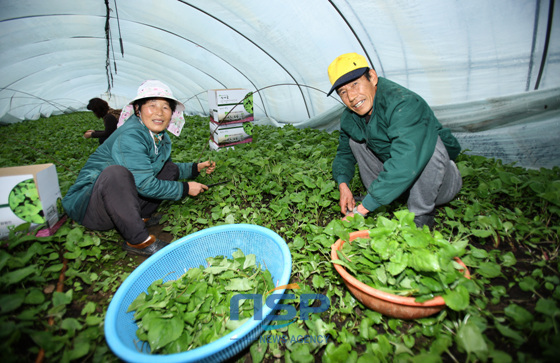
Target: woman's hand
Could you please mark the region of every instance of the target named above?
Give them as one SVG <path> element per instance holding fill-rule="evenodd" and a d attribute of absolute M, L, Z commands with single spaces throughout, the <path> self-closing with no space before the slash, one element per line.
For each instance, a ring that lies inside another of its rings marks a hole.
<path fill-rule="evenodd" d="M 85 138 L 90 138 L 92 133 L 95 131 L 93 130 L 89 130 L 85 132 L 83 136 Z"/>
<path fill-rule="evenodd" d="M 196 196 L 202 192 L 208 190 L 208 188 L 206 185 L 196 182 L 188 182 L 189 190 L 188 189 L 188 194 L 191 196 Z"/>
<path fill-rule="evenodd" d="M 215 170 L 216 164 L 214 161 L 206 161 L 202 163 L 198 163 L 197 167 L 200 174 L 205 168 L 206 170 L 206 174 L 210 174 Z"/>

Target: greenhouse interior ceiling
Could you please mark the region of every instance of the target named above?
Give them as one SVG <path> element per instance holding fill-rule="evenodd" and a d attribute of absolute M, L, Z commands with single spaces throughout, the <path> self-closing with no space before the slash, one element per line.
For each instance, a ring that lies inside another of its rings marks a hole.
<path fill-rule="evenodd" d="M 527 168 L 560 167 L 560 35 L 560 10 L 553 0 L 390 1 L 372 0 L 187 0 L 29 0 L 15 1 L 1 0 L 0 6 L 0 124 L 5 125 L 65 113 L 84 111 L 90 97 L 103 97 L 115 108 L 121 108 L 135 96 L 138 86 L 146 79 L 158 79 L 170 86 L 176 97 L 186 105 L 186 115 L 208 115 L 207 91 L 211 89 L 244 88 L 254 93 L 255 121 L 265 124 L 310 127 L 331 132 L 338 129 L 340 114 L 345 107 L 335 93 L 327 97 L 330 86 L 326 67 L 340 54 L 354 52 L 364 55 L 378 74 L 418 93 L 430 104 L 442 124 L 452 130 L 467 153 L 497 158 Z"/>

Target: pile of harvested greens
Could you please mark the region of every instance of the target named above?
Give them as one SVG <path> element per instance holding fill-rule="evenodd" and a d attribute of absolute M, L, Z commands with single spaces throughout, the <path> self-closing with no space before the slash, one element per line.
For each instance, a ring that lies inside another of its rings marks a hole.
<path fill-rule="evenodd" d="M 257 263 L 255 254 L 244 255 L 242 251 L 237 250 L 230 259 L 223 256 L 211 257 L 206 259 L 208 266 L 190 269 L 178 279 L 164 282 L 160 279 L 153 282 L 147 289 L 147 294 L 143 292 L 129 305 L 128 312 L 135 311 L 134 316 L 138 326 L 137 335 L 141 341 L 149 343 L 151 353 L 170 354 L 191 350 L 212 342 L 228 334 L 253 316 L 253 299 L 242 299 L 239 303 L 239 316 L 237 320 L 230 319 L 230 301 L 237 293 L 260 294 L 265 298 L 266 292 L 275 288 L 270 272 L 261 268 Z"/>
<path fill-rule="evenodd" d="M 369 230 L 370 238 L 359 238 L 344 244 L 337 252 L 339 259 L 331 261 L 348 269 L 360 282 L 379 290 L 403 296 L 414 296 L 419 303 L 442 294 L 447 305 L 456 310 L 460 310 L 469 304 L 469 291 L 463 284 L 470 283 L 464 276 L 464 267 L 453 258 L 463 255 L 467 241 L 462 239 L 452 244 L 436 231 L 432 233 L 428 228 L 418 229 L 413 221 L 415 215 L 405 210 L 395 212 L 396 219 L 391 220 L 381 216 L 377 218 L 377 226 Z"/>

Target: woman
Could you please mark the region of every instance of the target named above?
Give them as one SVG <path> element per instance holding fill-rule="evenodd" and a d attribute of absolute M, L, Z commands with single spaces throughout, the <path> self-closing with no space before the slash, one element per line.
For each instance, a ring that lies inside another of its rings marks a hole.
<path fill-rule="evenodd" d="M 124 238 L 123 249 L 130 253 L 145 256 L 149 256 L 166 246 L 166 242 L 160 240 L 149 234 L 145 223 L 163 200 L 178 200 L 187 196 L 195 196 L 209 188 L 205 185 L 195 182 L 179 182 L 180 179 L 192 179 L 205 169 L 208 175 L 215 170 L 215 163 L 208 161 L 201 163 L 173 163 L 170 158 L 171 150 L 171 140 L 165 130 L 174 126 L 179 133 L 184 122 L 183 115 L 184 105 L 175 99 L 169 88 L 159 81 L 149 80 L 141 85 L 136 96 L 123 111 L 121 117 L 130 117 L 90 157 L 80 172 L 75 183 L 64 197 L 62 203 L 68 215 L 77 222 L 92 230 L 105 230 L 116 228 Z"/>
<path fill-rule="evenodd" d="M 84 138 L 99 138 L 99 143 L 102 144 L 117 128 L 118 118 L 121 110 L 115 110 L 110 108 L 108 104 L 105 100 L 98 98 L 91 98 L 87 106 L 87 109 L 92 111 L 97 118 L 102 118 L 104 123 L 105 129 L 101 131 L 89 130 L 84 133 Z"/>

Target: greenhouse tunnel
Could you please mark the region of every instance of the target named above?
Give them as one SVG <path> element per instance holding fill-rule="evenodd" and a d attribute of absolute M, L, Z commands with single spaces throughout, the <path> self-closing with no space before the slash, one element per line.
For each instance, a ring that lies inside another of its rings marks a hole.
<path fill-rule="evenodd" d="M 254 92 L 255 121 L 280 126 L 288 124 L 330 131 L 338 129 L 340 115 L 344 107 L 337 95 L 325 96 L 330 87 L 326 69 L 334 58 L 343 53 L 356 52 L 364 55 L 380 75 L 413 90 L 429 103 L 443 125 L 451 129 L 467 153 L 495 158 L 527 168 L 551 168 L 560 164 L 560 10 L 555 1 L 487 0 L 457 1 L 441 0 L 419 1 L 343 0 L 246 0 L 242 1 L 192 0 L 101 0 L 13 1 L 1 0 L 0 5 L 0 124 L 5 125 L 65 113 L 85 110 L 90 97 L 103 97 L 112 107 L 121 108 L 134 96 L 140 83 L 147 79 L 158 79 L 169 85 L 190 115 L 208 115 L 207 89 L 244 88 Z"/>

